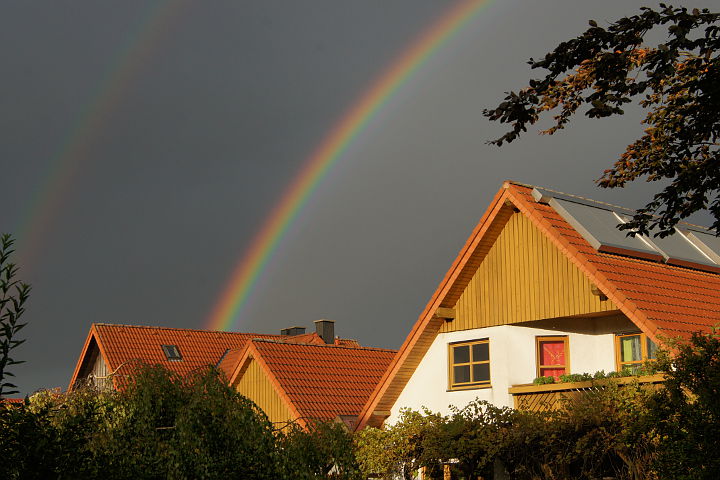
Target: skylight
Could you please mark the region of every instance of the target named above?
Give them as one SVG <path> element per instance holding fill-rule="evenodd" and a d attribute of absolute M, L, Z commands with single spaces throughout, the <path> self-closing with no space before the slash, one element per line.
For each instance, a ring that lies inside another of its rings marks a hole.
<path fill-rule="evenodd" d="M 182 357 L 178 347 L 175 345 L 161 345 L 163 351 L 166 357 L 170 361 L 181 361 Z"/>

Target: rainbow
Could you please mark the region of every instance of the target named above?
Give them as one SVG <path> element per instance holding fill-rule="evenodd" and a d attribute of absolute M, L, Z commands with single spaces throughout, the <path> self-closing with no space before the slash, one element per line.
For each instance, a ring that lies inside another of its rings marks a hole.
<path fill-rule="evenodd" d="M 174 26 L 184 8 L 189 5 L 189 0 L 163 0 L 159 2 L 150 2 L 133 27 L 128 33 L 117 54 L 113 56 L 101 80 L 79 113 L 75 122 L 63 138 L 56 152 L 50 156 L 45 173 L 35 189 L 14 231 L 17 241 L 19 255 L 22 259 L 23 269 L 32 268 L 31 263 L 37 262 L 40 245 L 45 238 L 54 218 L 82 165 L 91 155 L 97 139 L 111 120 L 113 114 L 140 71 L 155 55 L 163 40 Z"/>
<path fill-rule="evenodd" d="M 439 48 L 473 19 L 483 6 L 489 4 L 491 0 L 468 0 L 459 2 L 421 34 L 346 112 L 342 119 L 328 134 L 306 161 L 300 172 L 291 183 L 231 273 L 230 278 L 207 319 L 205 328 L 215 330 L 230 330 L 238 320 L 241 312 L 254 290 L 258 280 L 287 231 L 319 184 L 353 141 L 359 135 L 393 95 Z"/>

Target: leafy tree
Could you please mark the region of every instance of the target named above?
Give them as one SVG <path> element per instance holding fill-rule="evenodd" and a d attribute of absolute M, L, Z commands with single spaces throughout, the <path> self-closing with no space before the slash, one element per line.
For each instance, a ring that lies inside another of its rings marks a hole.
<path fill-rule="evenodd" d="M 40 411 L 32 411 L 24 406 L 0 403 L 0 460 L 0 478 L 11 480 L 22 479 L 36 480 L 56 478 L 57 440 L 49 412 L 49 408 L 45 408 Z"/>
<path fill-rule="evenodd" d="M 675 355 L 665 352 L 659 356 L 659 365 L 666 373 L 665 388 L 658 391 L 649 407 L 659 439 L 657 465 L 661 478 L 669 478 L 682 480 L 697 479 L 720 479 L 720 403 L 720 337 L 717 333 L 709 334 L 695 333 L 689 342 L 678 342 L 674 343 Z"/>
<path fill-rule="evenodd" d="M 14 241 L 9 234 L 3 234 L 0 238 L 0 400 L 5 395 L 17 393 L 16 386 L 5 378 L 15 376 L 6 368 L 24 362 L 11 358 L 11 351 L 24 342 L 24 340 L 18 340 L 16 335 L 27 324 L 18 322 L 25 310 L 24 305 L 29 295 L 30 286 L 16 279 L 18 267 L 9 261 L 13 248 Z"/>
<path fill-rule="evenodd" d="M 140 366 L 127 381 L 122 392 L 104 392 L 91 389 L 78 390 L 65 394 L 46 392 L 34 395 L 24 406 L 0 406 L 0 478 L 17 479 L 136 479 L 212 479 L 239 478 L 265 480 L 281 478 L 276 440 L 267 417 L 251 402 L 230 388 L 215 369 L 202 369 L 183 378 L 159 366 Z"/>
<path fill-rule="evenodd" d="M 506 446 L 513 423 L 514 412 L 506 407 L 497 407 L 487 402 L 475 399 L 462 409 L 451 406 L 452 413 L 435 429 L 431 430 L 424 440 L 423 463 L 429 466 L 436 465 L 441 462 L 447 463 L 451 459 L 457 460 L 457 466 L 467 478 L 492 478 L 496 460 L 501 452 Z"/>
<path fill-rule="evenodd" d="M 276 443 L 271 424 L 265 414 L 252 402 L 241 395 L 226 382 L 219 371 L 213 368 L 206 368 L 193 373 L 184 379 L 182 386 L 184 400 L 176 415 L 172 433 L 169 478 L 184 479 L 206 478 L 211 479 L 239 478 L 258 479 L 278 479 Z"/>
<path fill-rule="evenodd" d="M 364 475 L 380 475 L 384 478 L 394 478 L 398 477 L 408 480 L 412 480 L 423 462 L 424 454 L 424 445 L 427 437 L 433 435 L 445 419 L 438 414 L 432 413 L 426 410 L 422 413 L 409 409 L 402 409 L 398 421 L 392 425 L 387 426 L 383 429 L 367 428 L 358 433 L 356 439 L 358 460 Z M 425 461 L 426 467 L 432 470 L 438 469 L 440 458 Z"/>
<path fill-rule="evenodd" d="M 551 135 L 564 127 L 581 107 L 586 107 L 585 116 L 597 118 L 623 114 L 625 105 L 634 101 L 647 110 L 644 134 L 627 147 L 612 168 L 606 170 L 598 182 L 601 187 L 616 188 L 643 177 L 649 181 L 668 180 L 668 184 L 643 208 L 637 211 L 632 220 L 619 228 L 647 234 L 654 228 L 661 236 L 669 234 L 678 221 L 706 207 L 715 218 L 712 228 L 720 235 L 720 144 L 718 139 L 720 127 L 720 13 L 695 9 L 677 8 L 660 4 L 660 9 L 642 8 L 640 14 L 620 19 L 605 28 L 591 20 L 589 29 L 577 38 L 562 43 L 540 60 L 529 59 L 530 67 L 548 70 L 543 78 L 530 80 L 528 86 L 517 92 L 511 92 L 498 107 L 483 112 L 491 120 L 510 124 L 511 130 L 489 143 L 500 146 L 515 140 L 547 112 L 555 112 L 554 125 L 540 132 Z M 648 37 L 656 38 L 664 28 L 668 39 L 653 46 L 645 43 Z"/>
<path fill-rule="evenodd" d="M 326 478 L 347 479 L 361 479 L 359 466 L 355 456 L 355 450 L 352 435 L 343 424 L 333 421 L 310 421 L 306 429 L 295 423 L 289 425 L 278 433 L 279 450 L 282 456 L 283 478 L 304 479 Z"/>
<path fill-rule="evenodd" d="M 611 379 L 597 380 L 594 389 L 566 398 L 560 410 L 546 413 L 530 412 L 515 412 L 512 417 L 512 427 L 506 430 L 506 438 L 498 456 L 512 478 L 519 480 L 574 478 L 592 479 L 601 478 L 614 478 L 618 480 L 645 480 L 654 478 L 653 462 L 656 452 L 654 446 L 657 439 L 647 405 L 653 394 L 652 388 L 636 383 L 621 386 Z"/>

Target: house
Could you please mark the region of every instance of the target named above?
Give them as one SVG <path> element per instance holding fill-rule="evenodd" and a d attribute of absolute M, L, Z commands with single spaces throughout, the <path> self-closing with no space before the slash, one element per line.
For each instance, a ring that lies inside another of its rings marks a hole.
<path fill-rule="evenodd" d="M 528 407 L 538 398 L 564 388 L 560 385 L 528 386 L 535 377 L 637 368 L 642 362 L 654 356 L 656 347 L 665 338 L 690 336 L 694 331 L 707 331 L 720 322 L 720 240 L 705 229 L 683 223 L 674 235 L 664 238 L 629 237 L 615 228 L 632 213 L 622 208 L 544 189 L 507 181 L 502 186 L 410 332 L 403 345 L 360 413 L 357 428 L 395 422 L 402 407 L 448 412 L 448 405 L 462 406 L 477 398 L 502 406 Z"/>
<path fill-rule="evenodd" d="M 160 364 L 181 376 L 211 364 L 217 366 L 240 393 L 254 401 L 268 416 L 270 420 L 279 424 L 296 421 L 303 425 L 312 419 L 326 420 L 341 419 L 352 429 L 357 415 L 392 360 L 396 351 L 361 347 L 356 341 L 335 337 L 333 320 L 317 320 L 315 333 L 305 333 L 304 327 L 292 327 L 282 330 L 280 335 L 228 332 L 159 327 L 104 324 L 92 324 L 71 380 L 69 390 L 87 384 L 106 389 L 117 388 L 137 363 Z"/>
<path fill-rule="evenodd" d="M 257 404 L 278 428 L 292 422 L 305 426 L 312 420 L 328 421 L 333 420 L 343 421 L 350 430 L 355 426 L 357 416 L 397 352 L 391 350 L 361 347 L 357 345 L 298 343 L 291 337 L 286 339 L 252 339 L 243 347 L 227 353 L 235 359 L 220 361 L 219 368 L 226 372 L 230 382 L 239 392 Z"/>
<path fill-rule="evenodd" d="M 183 375 L 203 366 L 216 364 L 226 351 L 242 346 L 252 338 L 277 338 L 281 335 L 269 335 L 160 327 L 97 323 L 92 324 L 70 382 L 70 390 L 82 384 L 90 384 L 102 388 L 115 388 L 119 379 L 131 371 L 138 362 L 162 365 L 174 372 Z"/>

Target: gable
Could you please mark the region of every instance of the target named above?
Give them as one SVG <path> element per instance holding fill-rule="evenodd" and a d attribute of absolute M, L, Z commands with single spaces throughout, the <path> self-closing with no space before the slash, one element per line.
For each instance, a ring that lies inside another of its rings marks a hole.
<path fill-rule="evenodd" d="M 444 323 L 439 332 L 446 332 L 525 322 L 549 318 L 583 315 L 616 310 L 617 306 L 612 301 L 593 294 L 591 282 L 546 235 L 539 231 L 523 213 L 515 213 L 510 216 L 455 304 L 455 319 Z"/>
<path fill-rule="evenodd" d="M 276 423 L 286 423 L 291 422 L 294 418 L 290 411 L 273 384 L 255 359 L 249 358 L 243 372 L 240 372 L 239 379 L 236 384 L 236 389 L 238 392 L 252 401 L 261 409 L 265 412 L 271 422 Z"/>
<path fill-rule="evenodd" d="M 71 389 L 85 385 L 93 385 L 102 389 L 108 388 L 112 388 L 112 380 L 109 375 L 110 371 L 94 336 L 90 335 L 84 353 L 81 357 L 80 364 L 75 373 L 69 387 Z"/>

